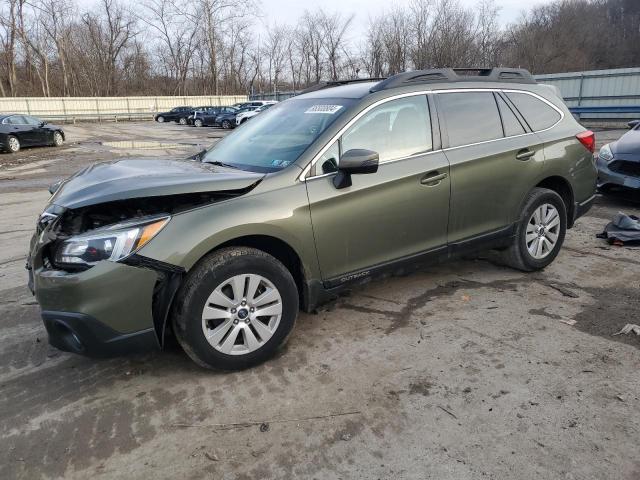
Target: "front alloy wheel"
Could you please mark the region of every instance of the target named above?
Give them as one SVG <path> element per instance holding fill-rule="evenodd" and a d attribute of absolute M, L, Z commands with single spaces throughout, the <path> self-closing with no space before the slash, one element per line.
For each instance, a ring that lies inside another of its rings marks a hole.
<path fill-rule="evenodd" d="M 224 120 L 222 123 L 222 128 L 225 129 L 229 129 L 231 128 L 231 124 L 229 120 Z"/>
<path fill-rule="evenodd" d="M 202 120 L 198 119 L 197 119 L 194 121 L 194 125 L 197 127 L 202 127 L 203 125 L 203 124 Z"/>
<path fill-rule="evenodd" d="M 179 124 L 182 125 L 186 125 L 187 123 L 187 119 L 183 117 L 182 116 L 179 120 Z"/>
<path fill-rule="evenodd" d="M 64 141 L 62 134 L 59 132 L 54 132 L 53 137 L 53 142 L 54 146 L 59 147 L 63 145 Z"/>
<path fill-rule="evenodd" d="M 179 343 L 192 360 L 203 367 L 227 370 L 236 370 L 254 366 L 270 357 L 286 340 L 293 328 L 297 317 L 299 301 L 298 289 L 290 271 L 274 257 L 258 249 L 246 247 L 229 247 L 214 252 L 203 258 L 189 273 L 177 294 L 171 313 L 174 332 Z"/>
<path fill-rule="evenodd" d="M 267 278 L 253 274 L 239 274 L 225 281 L 215 288 L 205 303 L 202 314 L 202 330 L 210 345 L 220 352 L 230 355 L 241 355 L 253 352 L 260 348 L 273 336 L 279 325 L 282 314 L 282 299 L 278 290 Z"/>

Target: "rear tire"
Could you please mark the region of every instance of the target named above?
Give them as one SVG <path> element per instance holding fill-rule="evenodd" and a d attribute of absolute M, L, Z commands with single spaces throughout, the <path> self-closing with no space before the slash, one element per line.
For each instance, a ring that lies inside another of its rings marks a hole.
<path fill-rule="evenodd" d="M 6 148 L 7 152 L 12 153 L 16 153 L 20 150 L 21 146 L 19 141 L 17 137 L 11 135 L 7 137 L 7 143 Z"/>
<path fill-rule="evenodd" d="M 181 125 L 186 125 L 187 123 L 187 119 L 183 117 L 181 117 L 178 122 Z"/>
<path fill-rule="evenodd" d="M 229 120 L 224 120 L 221 125 L 223 129 L 229 129 L 231 128 L 231 124 Z"/>
<path fill-rule="evenodd" d="M 566 207 L 561 197 L 554 191 L 542 188 L 534 188 L 526 198 L 516 228 L 516 232 L 512 244 L 502 252 L 502 257 L 505 264 L 519 270 L 528 272 L 542 269 L 549 265 L 557 256 L 565 238 L 567 222 Z"/>
<path fill-rule="evenodd" d="M 298 312 L 298 291 L 292 275 L 277 259 L 260 250 L 246 247 L 230 247 L 211 253 L 199 262 L 188 275 L 178 293 L 172 309 L 173 330 L 179 343 L 194 362 L 203 367 L 225 370 L 238 370 L 248 368 L 263 362 L 270 357 L 285 343 L 295 324 Z"/>
<path fill-rule="evenodd" d="M 202 127 L 203 125 L 203 124 L 202 120 L 198 119 L 197 119 L 194 121 L 194 125 L 197 127 Z"/>

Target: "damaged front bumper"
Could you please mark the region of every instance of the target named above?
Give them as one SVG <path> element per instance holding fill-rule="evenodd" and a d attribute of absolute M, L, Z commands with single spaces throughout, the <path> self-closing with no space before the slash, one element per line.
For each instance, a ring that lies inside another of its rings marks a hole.
<path fill-rule="evenodd" d="M 164 331 L 171 302 L 182 277 L 183 269 L 134 254 L 120 262 L 103 261 L 86 270 L 78 272 L 69 272 L 45 266 L 42 261 L 42 248 L 31 255 L 28 266 L 30 287 L 42 309 L 42 319 L 47 330 L 50 344 L 62 350 L 94 357 L 104 357 L 151 350 L 161 348 L 163 343 Z"/>
<path fill-rule="evenodd" d="M 628 174 L 623 171 L 621 172 L 615 171 L 611 169 L 611 164 L 598 156 L 597 161 L 598 178 L 597 183 L 598 188 L 617 187 L 628 189 L 640 189 L 640 174 Z M 638 167 L 637 171 L 640 171 L 640 167 Z"/>

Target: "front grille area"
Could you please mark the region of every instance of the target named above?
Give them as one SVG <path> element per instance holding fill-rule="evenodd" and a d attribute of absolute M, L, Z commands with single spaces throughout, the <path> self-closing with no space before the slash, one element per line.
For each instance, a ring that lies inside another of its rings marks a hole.
<path fill-rule="evenodd" d="M 630 176 L 636 177 L 640 177 L 640 161 L 635 162 L 633 161 L 615 160 L 609 164 L 609 169 L 617 173 Z"/>

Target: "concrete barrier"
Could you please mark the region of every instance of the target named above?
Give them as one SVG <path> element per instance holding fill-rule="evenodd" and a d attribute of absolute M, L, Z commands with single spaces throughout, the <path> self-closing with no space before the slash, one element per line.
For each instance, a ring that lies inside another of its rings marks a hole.
<path fill-rule="evenodd" d="M 126 97 L 6 97 L 0 98 L 0 113 L 19 113 L 31 115 L 44 119 L 51 120 L 76 121 L 84 119 L 88 120 L 109 121 L 127 120 L 152 118 L 155 113 L 169 110 L 174 107 L 179 106 L 231 105 L 235 103 L 247 101 L 247 96 L 239 95 L 232 96 L 148 96 Z"/>

